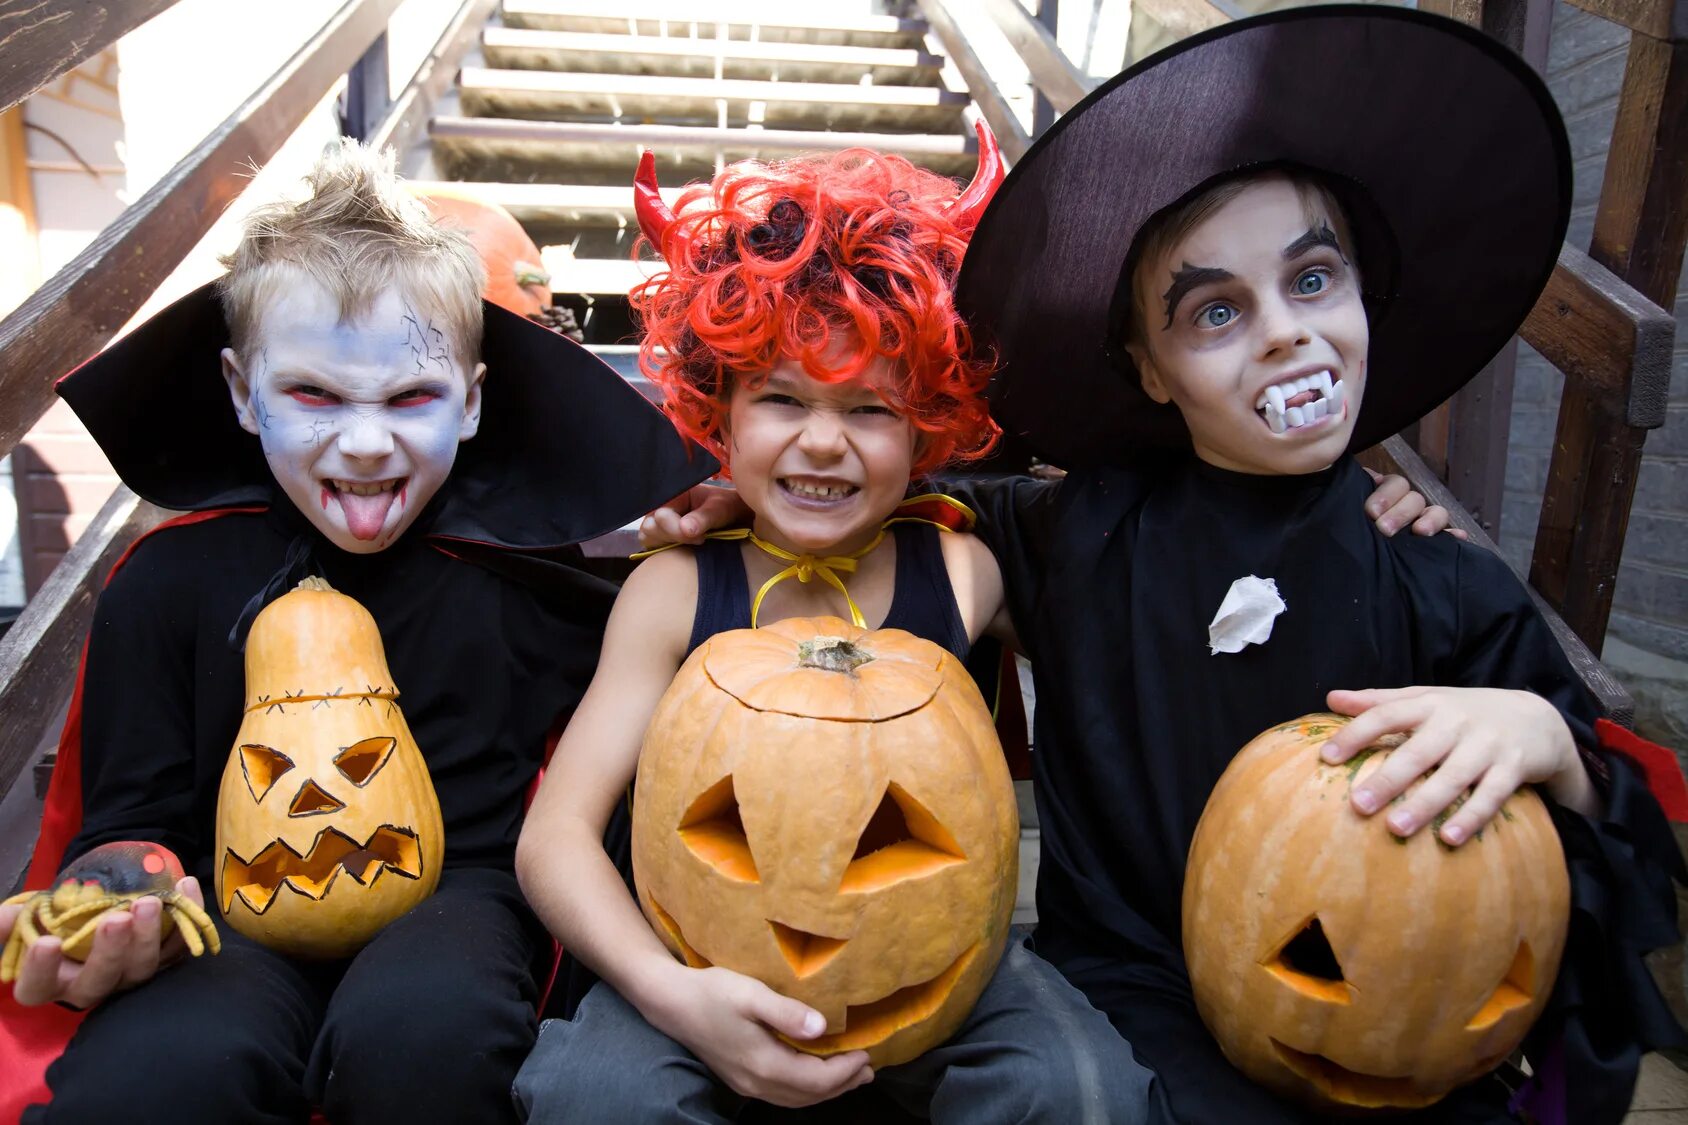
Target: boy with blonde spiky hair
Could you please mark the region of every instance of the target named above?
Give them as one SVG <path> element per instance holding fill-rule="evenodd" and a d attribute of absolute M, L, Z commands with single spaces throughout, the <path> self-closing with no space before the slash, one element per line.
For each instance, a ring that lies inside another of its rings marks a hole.
<path fill-rule="evenodd" d="M 28 885 L 42 887 L 63 864 L 106 842 L 137 838 L 175 850 L 189 874 L 177 888 L 195 900 L 210 872 L 218 782 L 241 719 L 244 631 L 266 602 L 314 571 L 372 612 L 445 814 L 446 852 L 438 891 L 345 962 L 299 963 L 223 929 L 221 955 L 180 961 L 177 938 L 161 941 L 158 903 L 150 898 L 104 917 L 85 963 L 69 961 L 51 936 L 26 951 L 0 1031 L 29 1044 L 32 1016 L 51 1001 L 89 1011 L 48 1076 L 52 1103 L 27 1110 L 25 1121 L 132 1118 L 140 1096 L 178 1121 L 294 1121 L 318 1107 L 334 1122 L 492 1121 L 513 1115 L 508 1087 L 535 1034 L 534 1004 L 552 948 L 520 897 L 511 866 L 525 795 L 543 760 L 547 733 L 571 711 L 591 673 L 613 589 L 576 568 L 579 541 L 621 525 L 713 470 L 637 393 L 571 341 L 480 300 L 481 268 L 465 238 L 434 226 L 382 157 L 347 142 L 331 147 L 310 175 L 311 198 L 256 211 L 221 281 L 190 294 L 60 383 L 128 486 L 163 507 L 189 510 L 146 538 L 112 576 L 99 601 Z M 54 1051 L 13 1051 L 0 1093 L 45 1094 L 27 1082 Z M 0 911 L 0 938 L 12 929 L 16 907 Z"/>

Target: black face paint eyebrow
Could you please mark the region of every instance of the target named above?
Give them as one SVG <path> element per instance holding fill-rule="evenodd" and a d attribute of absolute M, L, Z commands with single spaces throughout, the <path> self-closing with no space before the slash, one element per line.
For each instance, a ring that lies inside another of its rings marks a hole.
<path fill-rule="evenodd" d="M 1231 280 L 1235 277 L 1231 272 L 1217 267 L 1199 267 L 1186 262 L 1172 274 L 1172 284 L 1164 294 L 1166 321 L 1164 327 L 1170 328 L 1178 306 L 1189 292 L 1203 285 L 1211 283 Z"/>
<path fill-rule="evenodd" d="M 1284 260 L 1291 261 L 1319 246 L 1327 246 L 1335 251 L 1344 264 L 1350 264 L 1335 234 L 1328 226 L 1321 222 L 1316 227 L 1312 227 L 1285 248 L 1282 255 Z"/>

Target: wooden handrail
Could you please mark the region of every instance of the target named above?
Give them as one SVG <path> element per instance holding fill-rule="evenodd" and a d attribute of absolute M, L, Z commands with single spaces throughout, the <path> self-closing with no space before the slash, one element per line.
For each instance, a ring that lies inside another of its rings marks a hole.
<path fill-rule="evenodd" d="M 172 6 L 175 0 L 0 0 L 0 112 L 19 102 L 61 74 L 101 52 L 131 30 Z"/>
<path fill-rule="evenodd" d="M 1098 84 L 1075 66 L 1061 49 L 1050 31 L 1015 0 L 985 0 L 985 7 L 1029 70 L 1033 84 L 1049 101 L 1058 113 L 1067 111 Z"/>
<path fill-rule="evenodd" d="M 942 0 L 919 0 L 920 9 L 947 55 L 955 64 L 1009 163 L 1017 162 L 1029 146 L 1031 139 L 1006 101 Z"/>
<path fill-rule="evenodd" d="M 9 452 L 52 403 L 54 381 L 101 349 L 120 330 L 247 185 L 250 167 L 267 162 L 338 78 L 344 74 L 383 30 L 401 0 L 347 0 L 322 29 L 231 115 L 29 299 L 0 324 L 0 455 Z"/>
<path fill-rule="evenodd" d="M 408 150 L 426 135 L 428 119 L 435 104 L 450 87 L 463 58 L 474 45 L 482 27 L 500 0 L 464 0 L 409 83 L 393 102 L 385 115 L 368 137 L 368 144 L 377 149 L 393 147 L 401 161 Z"/>
<path fill-rule="evenodd" d="M 74 671 L 93 613 L 94 605 L 107 573 L 128 546 L 167 514 L 139 500 L 130 490 L 120 486 L 0 641 L 0 794 L 8 792 L 42 741 L 45 725 L 52 721 L 73 686 Z"/>
<path fill-rule="evenodd" d="M 1688 0 L 1568 0 L 1575 6 L 1656 40 L 1671 42 L 1688 41 Z"/>

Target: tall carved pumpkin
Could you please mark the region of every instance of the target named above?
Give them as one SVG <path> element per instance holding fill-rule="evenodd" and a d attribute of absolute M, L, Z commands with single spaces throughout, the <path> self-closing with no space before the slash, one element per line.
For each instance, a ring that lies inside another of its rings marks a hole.
<path fill-rule="evenodd" d="M 463 230 L 477 251 L 487 272 L 485 299 L 528 318 L 540 318 L 543 310 L 550 308 L 553 302 L 549 276 L 542 265 L 540 251 L 514 216 L 501 206 L 477 198 L 472 189 L 432 185 L 422 198 L 438 222 Z"/>
<path fill-rule="evenodd" d="M 1568 925 L 1569 887 L 1563 852 L 1547 811 L 1533 791 L 1519 790 L 1480 834 L 1457 849 L 1441 844 L 1431 826 L 1404 840 L 1390 833 L 1382 815 L 1362 818 L 1350 805 L 1350 788 L 1381 765 L 1401 737 L 1395 735 L 1339 766 L 1323 764 L 1318 749 L 1347 718 L 1319 713 L 1278 726 L 1253 739 L 1234 759 L 1211 794 L 1192 843 L 1183 898 L 1183 944 L 1199 1012 L 1229 1059 L 1258 1083 L 1311 1105 L 1346 1110 L 1424 1107 L 1495 1067 L 1516 1048 L 1550 996 Z"/>
<path fill-rule="evenodd" d="M 217 819 L 215 880 L 218 906 L 233 927 L 254 940 L 292 955 L 315 958 L 345 957 L 363 946 L 377 931 L 432 893 L 439 879 L 443 850 L 443 820 L 427 767 L 404 719 L 375 621 L 359 603 L 312 577 L 265 608 L 254 621 L 247 641 L 245 714 L 221 781 Z"/>
<path fill-rule="evenodd" d="M 906 1061 L 949 1037 L 968 1014 L 1003 953 L 1016 890 L 1018 822 L 1013 790 L 987 707 L 962 665 L 940 647 L 898 630 L 866 631 L 832 617 L 718 634 L 692 654 L 663 698 L 649 726 L 637 772 L 632 857 L 641 905 L 657 933 L 675 954 L 694 967 L 716 964 L 750 975 L 822 1012 L 828 1023 L 823 1038 L 793 1045 L 820 1055 L 865 1048 L 876 1067 Z"/>

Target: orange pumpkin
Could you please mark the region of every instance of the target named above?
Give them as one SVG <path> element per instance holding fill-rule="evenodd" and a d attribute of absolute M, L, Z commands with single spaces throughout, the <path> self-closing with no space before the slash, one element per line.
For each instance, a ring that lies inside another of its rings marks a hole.
<path fill-rule="evenodd" d="M 360 603 L 313 577 L 269 605 L 255 618 L 247 640 L 245 714 L 222 778 L 216 819 L 216 902 L 233 928 L 257 941 L 291 955 L 315 958 L 345 957 L 363 946 L 376 932 L 432 893 L 439 879 L 443 850 L 443 820 L 426 764 L 405 722 L 375 621 Z"/>
<path fill-rule="evenodd" d="M 518 221 L 503 207 L 478 199 L 472 189 L 432 185 L 423 199 L 439 224 L 464 230 L 481 258 L 487 274 L 484 298 L 523 316 L 536 319 L 553 304 L 549 276 L 543 267 L 540 251 Z"/>
<path fill-rule="evenodd" d="M 1405 840 L 1390 834 L 1382 815 L 1362 818 L 1349 803 L 1350 788 L 1381 765 L 1402 738 L 1394 735 L 1339 766 L 1323 764 L 1318 749 L 1347 718 L 1319 713 L 1278 726 L 1253 739 L 1233 760 L 1211 794 L 1192 843 L 1183 898 L 1183 944 L 1199 1013 L 1230 1060 L 1258 1083 L 1316 1107 L 1346 1111 L 1423 1107 L 1494 1068 L 1517 1047 L 1549 998 L 1565 941 L 1569 904 L 1568 874 L 1558 836 L 1540 799 L 1528 789 L 1514 794 L 1484 831 L 1457 849 L 1441 844 L 1430 825 Z"/>
<path fill-rule="evenodd" d="M 1014 793 L 988 709 L 964 667 L 942 648 L 898 630 L 865 631 L 839 619 L 822 617 L 718 634 L 694 651 L 659 704 L 642 747 L 635 792 L 633 862 L 641 905 L 659 936 L 677 956 L 695 967 L 715 964 L 750 975 L 822 1012 L 828 1023 L 823 1038 L 793 1045 L 820 1055 L 865 1048 L 874 1066 L 903 1062 L 950 1037 L 966 1017 L 1003 953 L 1016 891 L 1018 824 Z"/>

